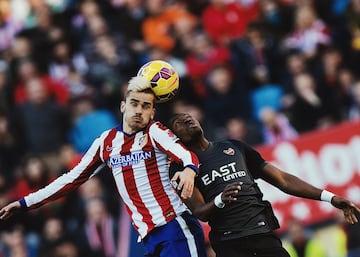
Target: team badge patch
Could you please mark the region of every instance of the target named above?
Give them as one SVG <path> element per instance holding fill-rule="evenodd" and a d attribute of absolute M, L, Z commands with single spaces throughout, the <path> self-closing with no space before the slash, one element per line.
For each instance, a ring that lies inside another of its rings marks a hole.
<path fill-rule="evenodd" d="M 142 148 L 147 142 L 148 140 L 148 136 L 149 135 L 145 134 L 141 136 L 138 141 L 138 146 Z"/>
<path fill-rule="evenodd" d="M 233 148 L 230 148 L 223 150 L 224 153 L 228 155 L 234 155 L 235 154 L 235 150 Z"/>

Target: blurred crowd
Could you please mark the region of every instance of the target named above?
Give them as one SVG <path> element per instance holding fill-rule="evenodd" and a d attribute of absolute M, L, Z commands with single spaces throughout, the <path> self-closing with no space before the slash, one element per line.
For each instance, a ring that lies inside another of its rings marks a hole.
<path fill-rule="evenodd" d="M 119 104 L 129 80 L 145 62 L 156 59 L 162 59 L 172 64 L 180 75 L 180 91 L 172 101 L 158 105 L 156 118 L 165 123 L 174 112 L 189 112 L 202 122 L 206 134 L 212 141 L 226 137 L 243 140 L 254 146 L 264 144 L 275 144 L 283 140 L 290 140 L 303 133 L 324 128 L 349 120 L 360 120 L 360 0 L 105 0 L 0 0 L 0 206 L 34 191 L 42 187 L 59 175 L 74 167 L 94 139 L 104 130 L 115 126 L 120 120 Z M 142 257 L 141 250 L 133 246 L 136 238 L 115 190 L 111 175 L 104 169 L 101 176 L 86 183 L 70 195 L 36 211 L 20 214 L 8 223 L 0 222 L 0 257 L 76 257 L 80 256 L 99 257 Z"/>

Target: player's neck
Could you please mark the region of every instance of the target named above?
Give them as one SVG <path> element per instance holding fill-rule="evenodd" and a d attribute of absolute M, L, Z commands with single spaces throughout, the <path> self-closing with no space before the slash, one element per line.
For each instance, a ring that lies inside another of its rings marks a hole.
<path fill-rule="evenodd" d="M 208 140 L 205 138 L 204 137 L 200 138 L 200 139 L 189 146 L 190 149 L 199 151 L 203 151 L 207 150 L 210 144 Z"/>

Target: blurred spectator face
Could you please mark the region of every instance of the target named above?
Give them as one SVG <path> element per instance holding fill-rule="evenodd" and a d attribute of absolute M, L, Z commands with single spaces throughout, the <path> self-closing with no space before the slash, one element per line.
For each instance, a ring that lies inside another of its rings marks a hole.
<path fill-rule="evenodd" d="M 63 224 L 61 220 L 57 218 L 50 218 L 48 219 L 47 219 L 44 225 L 43 232 L 43 236 L 46 240 L 51 241 L 55 241 L 63 236 L 64 232 Z"/>
<path fill-rule="evenodd" d="M 32 103 L 32 104 L 39 105 L 45 103 L 48 99 L 48 92 L 47 88 L 44 84 L 40 79 L 39 79 L 36 78 L 32 79 L 26 83 L 26 92 L 28 101 Z"/>
<path fill-rule="evenodd" d="M 145 5 L 147 10 L 150 14 L 151 15 L 155 15 L 159 14 L 163 11 L 164 7 L 164 0 L 146 0 Z"/>
<path fill-rule="evenodd" d="M 306 95 L 309 93 L 313 93 L 315 90 L 315 85 L 313 79 L 310 75 L 306 74 L 302 74 L 295 77 L 295 88 L 296 92 L 300 95 Z"/>
<path fill-rule="evenodd" d="M 42 181 L 47 172 L 46 170 L 45 163 L 38 157 L 30 157 L 26 162 L 24 169 L 24 175 L 27 180 L 32 184 L 37 184 Z"/>
<path fill-rule="evenodd" d="M 37 69 L 34 63 L 29 60 L 25 60 L 20 63 L 18 70 L 19 77 L 24 81 L 26 81 L 30 79 L 35 77 L 37 74 Z"/>
<path fill-rule="evenodd" d="M 30 42 L 27 38 L 21 37 L 16 37 L 14 42 L 12 46 L 12 54 L 14 58 L 18 58 L 25 57 L 29 56 L 31 52 L 31 46 Z"/>
<path fill-rule="evenodd" d="M 124 3 L 127 7 L 127 8 L 131 9 L 135 9 L 139 7 L 142 7 L 143 1 L 144 0 L 125 0 L 124 2 L 126 3 Z"/>
<path fill-rule="evenodd" d="M 40 28 L 46 29 L 50 28 L 52 24 L 52 20 L 51 13 L 48 6 L 47 5 L 43 5 L 36 8 L 35 9 L 35 14 L 37 21 L 37 26 Z"/>
<path fill-rule="evenodd" d="M 228 93 L 231 88 L 231 84 L 232 80 L 230 72 L 227 69 L 223 67 L 218 67 L 213 70 L 210 75 L 210 83 L 212 88 L 219 94 L 224 94 Z"/>
<path fill-rule="evenodd" d="M 102 35 L 106 34 L 108 30 L 108 27 L 105 21 L 101 16 L 97 15 L 97 16 L 92 17 L 88 22 L 90 34 L 95 38 Z"/>
<path fill-rule="evenodd" d="M 26 248 L 24 247 L 25 241 L 23 227 L 20 225 L 15 225 L 12 229 L 7 231 L 3 232 L 2 236 L 2 240 L 4 243 L 6 245 L 13 251 L 17 249 L 20 250 Z"/>
<path fill-rule="evenodd" d="M 317 18 L 315 13 L 313 9 L 310 7 L 299 7 L 296 13 L 296 24 L 299 29 L 306 29 L 312 26 L 316 19 Z"/>
<path fill-rule="evenodd" d="M 199 55 L 206 55 L 208 52 L 211 45 L 209 38 L 204 34 L 198 34 L 194 35 L 191 47 L 191 51 L 192 50 L 194 54 Z"/>
<path fill-rule="evenodd" d="M 357 12 L 359 13 L 360 11 L 360 0 L 352 0 L 351 3 L 352 11 Z"/>
<path fill-rule="evenodd" d="M 69 241 L 68 241 L 60 244 L 55 247 L 54 256 L 55 257 L 79 257 L 79 255 L 77 247 L 75 244 Z"/>
<path fill-rule="evenodd" d="M 300 53 L 296 54 L 291 54 L 287 59 L 287 65 L 290 72 L 290 73 L 294 74 L 298 74 L 305 71 L 306 69 L 306 61 L 304 55 Z"/>
<path fill-rule="evenodd" d="M 226 125 L 227 136 L 231 139 L 239 140 L 243 140 L 245 137 L 247 133 L 247 130 L 245 122 L 242 119 L 238 118 L 233 118 L 229 120 Z"/>
<path fill-rule="evenodd" d="M 265 126 L 269 128 L 270 129 L 276 128 L 277 126 L 277 115 L 275 111 L 273 109 L 269 108 L 265 108 L 261 110 L 260 115 L 261 120 Z"/>
<path fill-rule="evenodd" d="M 5 136 L 8 132 L 8 121 L 7 117 L 1 114 L 0 115 L 0 143 L 1 145 L 2 141 L 5 137 Z"/>
<path fill-rule="evenodd" d="M 358 106 L 359 104 L 360 106 L 360 82 L 356 82 L 353 86 L 352 91 L 354 99 L 354 100 Z"/>
<path fill-rule="evenodd" d="M 212 5 L 220 7 L 225 5 L 226 3 L 226 1 L 224 0 L 212 0 L 210 1 Z"/>
<path fill-rule="evenodd" d="M 69 57 L 70 53 L 69 46 L 66 42 L 61 42 L 57 44 L 56 44 L 54 48 L 54 55 L 57 60 L 65 60 Z"/>
<path fill-rule="evenodd" d="M 97 224 L 101 224 L 101 223 L 106 216 L 108 215 L 104 202 L 102 201 L 98 198 L 93 198 L 87 202 L 86 209 L 87 216 L 88 220 L 89 220 L 96 223 Z"/>
<path fill-rule="evenodd" d="M 272 0 L 261 0 L 259 1 L 261 10 L 266 14 L 268 13 L 270 14 L 276 12 L 278 8 L 276 1 Z"/>
<path fill-rule="evenodd" d="M 80 194 L 82 198 L 86 201 L 90 199 L 97 198 L 101 198 L 103 195 L 103 187 L 99 179 L 97 178 L 92 178 L 80 186 L 79 191 Z"/>
<path fill-rule="evenodd" d="M 117 59 L 116 46 L 112 39 L 110 37 L 106 36 L 101 36 L 97 38 L 95 43 L 97 52 L 101 55 L 104 59 L 109 60 Z"/>
<path fill-rule="evenodd" d="M 90 0 L 88 1 L 83 1 L 80 6 L 80 11 L 85 18 L 87 20 L 91 20 L 91 18 L 95 17 L 100 15 L 100 12 L 99 7 L 95 1 Z"/>
<path fill-rule="evenodd" d="M 341 64 L 342 60 L 342 56 L 340 52 L 336 49 L 331 49 L 323 54 L 323 62 L 325 66 L 326 67 L 331 69 L 332 68 L 336 68 Z"/>
<path fill-rule="evenodd" d="M 290 221 L 288 227 L 288 233 L 291 240 L 295 245 L 299 245 L 303 243 L 306 239 L 306 237 L 304 229 L 302 224 L 298 221 L 292 220 L 294 221 Z"/>

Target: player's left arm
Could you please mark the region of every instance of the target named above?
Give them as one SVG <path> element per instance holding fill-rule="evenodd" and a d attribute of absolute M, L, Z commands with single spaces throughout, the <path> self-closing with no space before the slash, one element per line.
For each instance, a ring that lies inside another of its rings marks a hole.
<path fill-rule="evenodd" d="M 342 210 L 344 214 L 346 222 L 353 224 L 358 222 L 356 215 L 356 213 L 360 213 L 360 209 L 352 202 L 345 198 L 335 195 L 332 193 L 321 189 L 314 186 L 295 176 L 284 171 L 269 163 L 266 163 L 263 167 L 261 172 L 259 173 L 259 177 L 271 184 L 275 186 L 284 192 L 298 197 L 306 198 L 316 200 L 320 200 L 329 202 L 335 207 Z"/>
<path fill-rule="evenodd" d="M 182 162 L 183 166 L 185 167 L 183 171 L 177 172 L 174 175 L 171 179 L 173 181 L 178 181 L 178 190 L 181 190 L 181 197 L 184 199 L 190 198 L 193 192 L 195 176 L 197 175 L 198 171 L 199 161 L 197 157 L 194 153 L 190 151 L 184 146 L 176 135 L 168 128 L 163 125 L 158 121 L 151 126 L 150 130 L 151 136 L 155 141 L 158 148 L 169 156 L 173 160 L 177 162 Z"/>
<path fill-rule="evenodd" d="M 236 195 L 241 189 L 241 182 L 235 182 L 225 186 L 224 190 L 210 202 L 205 202 L 204 198 L 202 194 L 199 189 L 195 186 L 192 196 L 189 198 L 184 200 L 185 204 L 187 205 L 194 215 L 202 221 L 207 222 L 212 215 L 216 213 L 219 209 L 224 208 L 226 204 L 229 204 L 237 200 Z M 222 203 L 222 206 L 219 205 L 218 201 Z"/>

